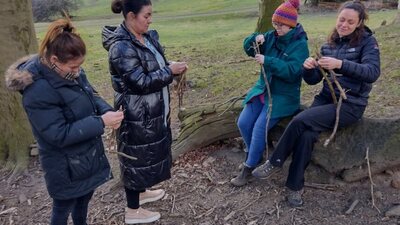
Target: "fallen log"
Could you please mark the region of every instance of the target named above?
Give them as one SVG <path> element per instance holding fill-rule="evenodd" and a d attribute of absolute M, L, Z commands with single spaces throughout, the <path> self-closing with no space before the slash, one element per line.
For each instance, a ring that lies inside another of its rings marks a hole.
<path fill-rule="evenodd" d="M 368 118 L 364 118 L 356 124 L 345 128 L 339 129 L 337 135 L 328 147 L 323 146 L 324 141 L 329 137 L 330 131 L 324 132 L 320 135 L 319 140 L 315 145 L 312 162 L 335 176 L 341 176 L 344 180 L 349 182 L 359 180 L 368 177 L 368 170 L 365 161 L 365 155 L 367 148 L 369 148 L 371 172 L 375 174 L 379 173 L 387 169 L 400 166 L 400 151 L 398 151 L 400 144 L 400 118 L 384 118 L 378 119 Z M 207 146 L 217 141 L 240 136 L 236 123 L 238 117 L 242 109 L 240 101 L 230 106 L 210 104 L 187 109 L 179 113 L 179 118 L 181 122 L 181 129 L 179 134 L 172 147 L 173 151 L 173 159 L 180 155 L 192 150 Z M 278 141 L 284 130 L 291 118 L 286 118 L 269 132 L 269 141 Z"/>

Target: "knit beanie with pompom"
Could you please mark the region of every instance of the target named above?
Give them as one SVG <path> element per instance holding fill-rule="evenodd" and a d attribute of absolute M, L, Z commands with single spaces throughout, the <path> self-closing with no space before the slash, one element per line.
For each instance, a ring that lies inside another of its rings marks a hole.
<path fill-rule="evenodd" d="M 300 4 L 299 0 L 288 0 L 280 5 L 275 11 L 272 17 L 272 22 L 281 23 L 291 27 L 295 27 L 297 25 L 298 9 Z"/>

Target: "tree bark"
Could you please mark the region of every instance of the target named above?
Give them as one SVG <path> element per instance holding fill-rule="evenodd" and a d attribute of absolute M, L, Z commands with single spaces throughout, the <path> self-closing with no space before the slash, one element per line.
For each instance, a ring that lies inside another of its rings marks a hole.
<path fill-rule="evenodd" d="M 330 135 L 331 131 L 322 132 L 314 146 L 312 162 L 331 174 L 331 175 L 340 176 L 346 181 L 356 181 L 369 176 L 366 168 L 365 153 L 367 148 L 369 148 L 371 168 L 373 174 L 379 173 L 387 169 L 400 166 L 400 152 L 397 150 L 400 145 L 400 118 L 382 119 L 377 119 L 363 118 L 361 121 L 351 126 L 344 128 L 338 130 L 336 137 L 327 147 L 323 147 L 323 143 Z M 214 105 L 203 106 L 193 108 L 180 112 L 179 117 L 181 121 L 181 131 L 173 145 L 173 159 L 186 152 L 206 146 L 220 140 L 231 138 L 240 137 L 236 122 L 242 108 L 238 102 L 235 106 L 225 112 L 226 107 Z M 268 140 L 277 142 L 291 119 L 291 117 L 287 117 L 278 123 L 269 133 Z"/>
<path fill-rule="evenodd" d="M 29 146 L 33 141 L 31 129 L 21 103 L 21 95 L 18 93 L 14 93 L 6 90 L 5 87 L 4 73 L 8 66 L 21 57 L 37 51 L 37 42 L 32 19 L 31 0 L 0 0 L 0 68 L 0 73 L 4 75 L 0 81 L 1 85 L 0 92 L 0 146 L 0 164 L 5 166 L 6 169 L 13 169 L 15 174 L 21 172 L 27 165 L 29 153 Z"/>
<path fill-rule="evenodd" d="M 398 0 L 398 9 L 397 14 L 393 22 L 393 24 L 397 24 L 400 23 L 400 0 Z"/>
<path fill-rule="evenodd" d="M 283 1 L 281 0 L 259 0 L 259 16 L 257 24 L 256 32 L 264 33 L 265 32 L 272 29 L 272 16 L 275 10 Z"/>

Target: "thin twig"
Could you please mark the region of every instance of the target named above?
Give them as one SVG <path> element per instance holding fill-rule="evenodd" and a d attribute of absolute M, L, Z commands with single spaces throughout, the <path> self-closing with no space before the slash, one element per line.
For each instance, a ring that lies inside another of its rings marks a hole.
<path fill-rule="evenodd" d="M 377 206 L 375 205 L 374 192 L 374 187 L 375 185 L 372 179 L 372 174 L 370 165 L 369 156 L 369 148 L 368 146 L 366 152 L 366 156 L 365 158 L 367 162 L 368 169 L 368 173 L 371 185 L 370 183 L 370 191 L 371 195 L 372 205 L 378 212 L 380 215 L 381 213 L 381 212 Z"/>
<path fill-rule="evenodd" d="M 308 187 L 316 189 L 326 190 L 333 191 L 337 190 L 337 185 L 327 184 L 311 183 L 307 183 L 307 182 L 303 185 L 306 187 Z"/>
<path fill-rule="evenodd" d="M 176 91 L 178 96 L 178 109 L 180 110 L 182 109 L 183 101 L 184 92 L 186 89 L 186 71 L 179 76 L 179 78 L 180 78 L 178 83 Z"/>
<path fill-rule="evenodd" d="M 342 95 L 340 95 L 338 105 L 337 103 L 336 112 L 336 117 L 335 121 L 334 128 L 329 138 L 326 140 L 325 141 L 323 146 L 326 147 L 328 146 L 330 142 L 334 137 L 337 131 L 338 126 L 340 117 L 340 111 L 342 104 L 343 99 Z"/>
<path fill-rule="evenodd" d="M 337 100 L 333 86 L 330 80 L 327 76 L 324 70 L 319 66 L 318 67 L 320 71 L 320 72 L 327 83 L 333 100 L 334 104 L 337 104 Z M 318 52 L 316 52 L 317 60 L 320 58 L 321 58 L 321 54 Z"/>
<path fill-rule="evenodd" d="M 175 199 L 176 197 L 173 193 L 172 198 L 172 203 L 171 214 L 174 213 L 175 203 Z"/>
<path fill-rule="evenodd" d="M 351 204 L 349 208 L 345 213 L 347 215 L 351 214 L 351 213 L 354 209 L 355 207 L 359 202 L 358 198 L 357 200 L 356 200 Z"/>
<path fill-rule="evenodd" d="M 342 87 L 338 81 L 336 77 L 336 73 L 332 70 L 329 70 L 329 73 L 331 77 L 332 77 L 334 82 L 340 93 L 340 96 L 342 96 L 342 98 L 346 100 L 347 98 L 346 92 Z"/>

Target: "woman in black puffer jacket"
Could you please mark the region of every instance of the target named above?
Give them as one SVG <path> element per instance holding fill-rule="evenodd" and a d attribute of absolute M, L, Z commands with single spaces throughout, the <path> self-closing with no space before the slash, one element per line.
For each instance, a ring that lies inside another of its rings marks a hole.
<path fill-rule="evenodd" d="M 309 84 L 318 84 L 323 78 L 319 67 L 326 70 L 333 70 L 337 75 L 337 80 L 346 92 L 347 98 L 343 102 L 340 111 L 339 127 L 348 126 L 360 120 L 365 110 L 372 85 L 378 78 L 380 74 L 380 55 L 377 42 L 372 33 L 365 25 L 367 15 L 364 7 L 360 1 L 350 1 L 343 4 L 339 11 L 334 31 L 330 36 L 327 43 L 322 46 L 321 51 L 322 58 L 318 60 L 310 57 L 303 63 L 304 71 L 303 78 Z M 289 155 L 293 154 L 286 185 L 289 191 L 287 198 L 289 204 L 296 207 L 303 204 L 302 197 L 304 182 L 304 172 L 310 161 L 314 143 L 318 140 L 319 133 L 334 128 L 337 107 L 332 97 L 326 81 L 324 79 L 323 88 L 315 98 L 311 107 L 295 116 L 288 126 L 280 139 L 272 156 L 266 163 L 253 171 L 253 175 L 260 178 L 267 178 L 279 170 Z M 333 82 L 336 99 L 339 99 L 339 90 Z"/>
<path fill-rule="evenodd" d="M 123 118 L 123 112 L 114 112 L 113 108 L 97 94 L 88 81 L 84 71 L 80 68 L 86 54 L 86 47 L 79 35 L 75 33 L 75 29 L 68 20 L 61 19 L 51 23 L 45 37 L 41 43 L 39 54 L 30 56 L 19 60 L 8 69 L 6 75 L 6 83 L 9 90 L 18 91 L 23 95 L 23 105 L 31 125 L 34 136 L 38 142 L 40 162 L 43 169 L 48 192 L 53 201 L 51 225 L 67 225 L 69 214 L 72 214 L 72 219 L 75 225 L 86 225 L 86 220 L 89 202 L 96 188 L 112 178 L 109 164 L 105 154 L 101 136 L 104 132 L 105 126 L 118 128 Z"/>
<path fill-rule="evenodd" d="M 159 213 L 147 211 L 139 207 L 141 203 L 158 200 L 163 197 L 164 191 L 159 189 L 151 191 L 146 189 L 165 180 L 170 178 L 171 158 L 171 134 L 169 116 L 170 112 L 169 103 L 169 92 L 168 85 L 173 81 L 173 75 L 182 74 L 188 68 L 186 63 L 176 63 L 168 64 L 163 49 L 158 41 L 158 34 L 155 30 L 147 31 L 152 19 L 152 6 L 150 0 L 113 0 L 112 9 L 114 13 L 123 13 L 124 22 L 117 27 L 104 27 L 103 32 L 103 46 L 109 53 L 109 65 L 112 81 L 112 85 L 115 91 L 115 108 L 118 109 L 122 107 L 125 111 L 125 118 L 117 134 L 118 151 L 138 159 L 134 160 L 126 157 L 120 156 L 121 175 L 126 191 L 128 206 L 125 217 L 125 223 L 138 223 L 155 221 L 160 217 Z"/>

